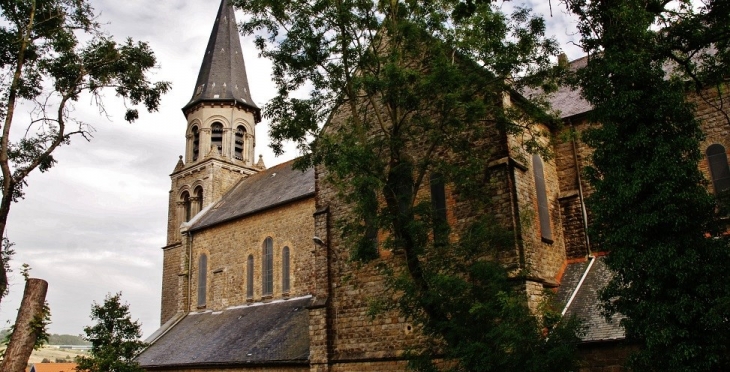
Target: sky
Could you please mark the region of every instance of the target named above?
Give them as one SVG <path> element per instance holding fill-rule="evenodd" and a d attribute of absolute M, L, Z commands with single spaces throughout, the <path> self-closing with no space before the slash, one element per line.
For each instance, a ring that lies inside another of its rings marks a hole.
<path fill-rule="evenodd" d="M 59 163 L 47 173 L 34 173 L 28 178 L 25 199 L 12 206 L 7 229 L 7 237 L 15 243 L 9 294 L 0 304 L 0 329 L 14 321 L 23 291 L 24 281 L 19 269 L 23 263 L 30 264 L 31 276 L 49 281 L 47 299 L 52 315 L 49 333 L 82 335 L 84 326 L 93 324 L 89 317 L 92 302 L 102 303 L 107 294 L 122 292 L 122 298 L 129 304 L 132 318 L 140 320 L 145 337 L 151 335 L 159 326 L 163 247 L 166 243 L 167 204 L 171 173 L 184 149 L 186 121 L 181 109 L 190 99 L 219 4 L 219 0 L 93 0 L 93 5 L 105 29 L 119 41 L 127 37 L 148 42 L 158 58 L 158 67 L 153 71 L 152 80 L 172 81 L 172 90 L 163 99 L 159 112 L 149 113 L 141 111 L 139 120 L 132 124 L 123 121 L 124 107 L 110 92 L 105 99 L 106 115 L 101 115 L 88 98 L 76 102 L 74 115 L 93 124 L 96 130 L 90 142 L 78 138 L 53 153 Z M 582 52 L 572 43 L 578 40 L 573 23 L 557 0 L 552 1 L 552 17 L 547 0 L 532 0 L 525 3 L 546 18 L 549 33 L 557 38 L 570 59 L 580 58 Z M 270 79 L 271 62 L 258 57 L 251 37 L 241 38 L 251 92 L 256 104 L 261 108 L 276 94 Z M 294 149 L 277 158 L 268 146 L 268 122 L 264 120 L 256 126 L 256 158 L 260 153 L 269 167 L 298 156 Z M 15 135 L 19 134 L 27 115 L 18 114 Z"/>

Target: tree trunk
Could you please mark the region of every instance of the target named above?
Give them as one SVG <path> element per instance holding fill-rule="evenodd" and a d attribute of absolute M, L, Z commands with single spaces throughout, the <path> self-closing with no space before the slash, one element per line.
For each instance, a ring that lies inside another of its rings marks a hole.
<path fill-rule="evenodd" d="M 41 330 L 38 327 L 44 316 L 44 308 L 45 300 L 48 284 L 45 280 L 40 279 L 30 278 L 26 282 L 23 298 L 20 306 L 11 338 L 5 353 L 4 358 L 0 367 L 0 371 L 5 372 L 24 372 L 36 341 L 38 335 Z"/>

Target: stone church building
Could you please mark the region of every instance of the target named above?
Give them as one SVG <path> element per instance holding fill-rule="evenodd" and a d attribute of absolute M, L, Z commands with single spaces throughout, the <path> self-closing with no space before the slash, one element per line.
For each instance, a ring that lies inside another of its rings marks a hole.
<path fill-rule="evenodd" d="M 252 99 L 245 66 L 233 9 L 226 0 L 222 0 L 190 101 L 182 109 L 188 124 L 184 134 L 186 149 L 171 174 L 167 242 L 163 249 L 161 328 L 147 340 L 152 344 L 136 359 L 147 371 L 388 371 L 405 369 L 404 350 L 419 338 L 410 325 L 396 313 L 386 313 L 372 320 L 366 315 L 369 300 L 383 288 L 374 263 L 356 266 L 348 261 L 349 250 L 334 230 L 336 221 L 346 215 L 335 189 L 322 180 L 325 169 L 293 170 L 291 161 L 268 168 L 255 155 L 255 126 L 261 119 L 261 112 Z M 593 251 L 586 230 L 588 215 L 583 201 L 592 189 L 581 177 L 581 169 L 587 165 L 591 150 L 578 140 L 556 143 L 551 161 L 522 152 L 516 138 L 506 134 L 494 141 L 504 144 L 500 157 L 490 164 L 496 176 L 497 193 L 495 197 L 508 227 L 519 234 L 513 254 L 534 273 L 524 284 L 528 301 L 536 301 L 546 288 L 556 292 L 565 314 L 581 316 L 589 328 L 580 347 L 586 371 L 612 371 L 620 366 L 631 348 L 622 344 L 623 332 L 616 322 L 607 323 L 600 314 L 596 293 L 610 278 L 600 252 Z M 730 125 L 713 106 L 720 98 L 711 96 L 695 97 L 707 137 L 702 146 L 709 158 L 700 166 L 717 190 L 730 187 L 726 150 L 730 144 Z M 564 86 L 552 96 L 552 104 L 567 126 L 579 131 L 587 126 L 587 113 L 592 109 L 576 91 Z M 580 68 L 587 59 L 570 62 L 572 68 Z M 535 129 L 548 132 L 556 130 L 545 125 Z M 519 102 L 518 92 L 506 99 Z M 526 222 L 523 216 L 534 216 Z"/>

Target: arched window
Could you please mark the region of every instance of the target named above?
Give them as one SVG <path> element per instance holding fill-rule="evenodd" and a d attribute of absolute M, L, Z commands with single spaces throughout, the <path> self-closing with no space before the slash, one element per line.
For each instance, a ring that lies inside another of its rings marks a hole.
<path fill-rule="evenodd" d="M 199 130 L 197 126 L 192 127 L 192 136 L 193 134 L 192 143 L 192 152 L 193 150 L 192 157 L 193 161 L 197 160 L 199 156 L 199 149 L 200 135 Z"/>
<path fill-rule="evenodd" d="M 198 269 L 198 291 L 197 306 L 202 307 L 206 306 L 206 292 L 207 284 L 206 286 L 207 274 L 207 257 L 205 254 L 201 254 L 199 258 Z"/>
<path fill-rule="evenodd" d="M 238 126 L 235 135 L 235 159 L 239 160 L 243 160 L 244 142 L 246 134 L 246 130 L 244 126 Z"/>
<path fill-rule="evenodd" d="M 707 148 L 706 153 L 710 170 L 714 191 L 716 195 L 726 190 L 730 189 L 730 170 L 728 166 L 727 154 L 725 148 L 719 144 L 713 144 Z"/>
<path fill-rule="evenodd" d="M 263 243 L 262 256 L 262 296 L 273 295 L 273 242 L 272 238 L 268 237 Z"/>
<path fill-rule="evenodd" d="M 247 298 L 253 298 L 254 286 L 254 272 L 253 274 L 254 268 L 254 260 L 253 255 L 249 255 L 247 260 L 246 277 L 246 294 Z"/>
<path fill-rule="evenodd" d="M 211 146 L 220 154 L 222 153 L 223 135 L 223 125 L 217 122 L 211 125 Z"/>
<path fill-rule="evenodd" d="M 543 163 L 539 155 L 533 154 L 532 158 L 535 183 L 538 205 L 538 211 L 541 235 L 542 239 L 552 244 L 552 234 L 550 222 L 550 216 L 548 204 L 546 185 L 544 175 Z"/>
<path fill-rule="evenodd" d="M 199 185 L 195 190 L 194 194 L 195 194 L 197 204 L 196 207 L 197 212 L 200 212 L 203 208 L 203 188 Z"/>
<path fill-rule="evenodd" d="M 290 289 L 290 251 L 289 247 L 284 247 L 282 251 L 282 292 L 288 293 Z"/>
<path fill-rule="evenodd" d="M 182 198 L 184 213 L 184 222 L 186 222 L 190 220 L 192 216 L 191 217 L 192 212 L 191 207 L 191 202 L 189 193 L 186 190 L 182 195 L 181 199 Z"/>

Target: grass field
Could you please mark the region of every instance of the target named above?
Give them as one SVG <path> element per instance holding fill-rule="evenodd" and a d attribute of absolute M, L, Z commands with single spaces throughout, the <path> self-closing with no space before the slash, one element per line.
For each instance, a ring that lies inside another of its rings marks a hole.
<path fill-rule="evenodd" d="M 83 350 L 60 349 L 46 346 L 38 350 L 34 350 L 29 360 L 29 363 L 41 363 L 44 358 L 49 360 L 52 362 L 56 362 L 56 359 L 63 359 L 67 362 L 74 362 L 76 356 L 81 355 L 86 355 L 87 352 Z"/>

